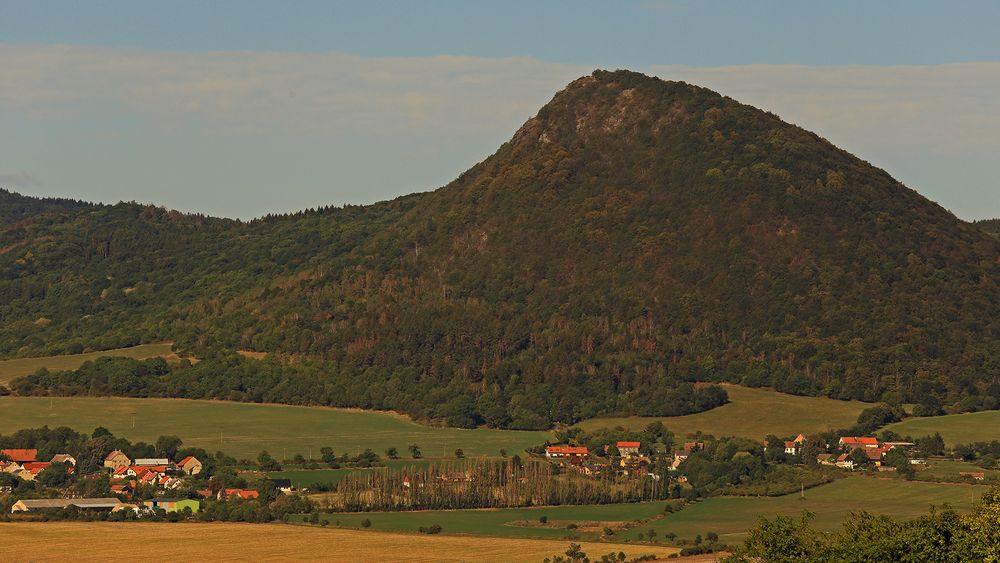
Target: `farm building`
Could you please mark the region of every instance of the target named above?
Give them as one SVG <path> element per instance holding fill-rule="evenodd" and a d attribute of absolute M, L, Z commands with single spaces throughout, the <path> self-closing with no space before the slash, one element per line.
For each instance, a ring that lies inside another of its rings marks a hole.
<path fill-rule="evenodd" d="M 139 467 L 157 467 L 161 466 L 165 467 L 170 465 L 170 461 L 165 458 L 138 458 L 132 465 Z"/>
<path fill-rule="evenodd" d="M 123 504 L 118 498 L 82 498 L 80 499 L 26 499 L 20 500 L 13 505 L 11 509 L 11 513 L 22 512 L 36 512 L 48 510 L 56 510 L 74 507 L 84 510 L 100 510 L 111 511 Z"/>
<path fill-rule="evenodd" d="M 72 456 L 68 454 L 55 454 L 49 463 L 67 463 L 71 465 L 76 466 L 76 459 Z"/>
<path fill-rule="evenodd" d="M 289 493 L 293 491 L 293 487 L 292 483 L 290 479 L 280 478 L 265 479 L 269 482 L 279 491 L 285 493 Z"/>
<path fill-rule="evenodd" d="M 860 437 L 846 436 L 840 438 L 838 444 L 842 447 L 850 449 L 863 448 L 878 448 L 879 446 L 878 440 L 874 437 Z"/>
<path fill-rule="evenodd" d="M 182 498 L 154 498 L 143 502 L 146 507 L 154 509 L 161 509 L 167 512 L 178 512 L 183 511 L 187 507 L 193 512 L 198 512 L 200 508 L 200 502 L 197 500 Z"/>

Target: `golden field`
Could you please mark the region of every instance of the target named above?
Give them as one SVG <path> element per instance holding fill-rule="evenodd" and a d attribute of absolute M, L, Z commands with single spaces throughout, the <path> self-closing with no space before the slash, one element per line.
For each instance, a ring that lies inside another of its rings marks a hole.
<path fill-rule="evenodd" d="M 540 562 L 546 557 L 564 553 L 570 541 L 406 534 L 307 527 L 278 524 L 199 523 L 13 522 L 0 524 L 0 558 L 5 562 L 106 561 L 110 558 L 133 560 L 288 561 L 368 561 L 431 562 L 495 561 L 500 562 Z M 651 553 L 663 558 L 679 550 L 673 548 L 623 544 L 582 542 L 582 548 L 592 559 L 606 553 L 624 551 L 629 558 Z"/>

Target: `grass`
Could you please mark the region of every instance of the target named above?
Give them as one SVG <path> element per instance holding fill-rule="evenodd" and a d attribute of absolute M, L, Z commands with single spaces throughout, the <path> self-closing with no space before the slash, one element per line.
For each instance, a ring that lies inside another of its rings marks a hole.
<path fill-rule="evenodd" d="M 956 510 L 967 511 L 985 491 L 985 487 L 972 485 L 902 481 L 898 479 L 854 476 L 805 491 L 805 500 L 796 494 L 779 497 L 715 497 L 697 503 L 671 514 L 663 514 L 665 501 L 628 504 L 545 507 L 490 510 L 445 510 L 433 511 L 321 514 L 331 526 L 360 527 L 362 520 L 369 519 L 373 530 L 392 532 L 409 532 L 435 524 L 442 526 L 444 534 L 469 534 L 500 537 L 567 539 L 570 533 L 565 524 L 574 521 L 579 527 L 572 535 L 583 540 L 598 540 L 604 525 L 616 529 L 616 540 L 638 540 L 640 534 L 653 528 L 661 541 L 669 531 L 688 541 L 700 534 L 704 538 L 709 531 L 717 532 L 724 542 L 739 542 L 760 516 L 772 517 L 776 515 L 799 516 L 805 510 L 815 513 L 815 527 L 827 531 L 837 530 L 851 512 L 864 510 L 901 519 L 913 518 L 927 513 L 931 505 L 939 506 L 949 502 Z M 532 525 L 542 516 L 547 516 L 550 526 Z"/>
<path fill-rule="evenodd" d="M 21 358 L 0 361 L 0 384 L 6 384 L 15 378 L 31 374 L 43 367 L 51 371 L 60 370 L 73 370 L 79 368 L 84 362 L 107 356 L 121 356 L 139 359 L 144 359 L 159 356 L 172 356 L 172 343 L 147 344 L 131 347 L 79 354 L 29 358 Z"/>
<path fill-rule="evenodd" d="M 187 446 L 203 447 L 211 453 L 220 449 L 235 457 L 255 459 L 260 450 L 267 450 L 277 458 L 290 458 L 297 453 L 318 457 L 320 447 L 331 446 L 336 454 L 355 453 L 370 448 L 381 455 L 391 445 L 405 456 L 408 445 L 417 444 L 427 458 L 440 457 L 454 459 L 453 451 L 459 447 L 469 456 L 496 456 L 502 447 L 512 455 L 552 437 L 548 432 L 439 428 L 419 425 L 403 417 L 390 414 L 343 409 L 198 400 L 77 397 L 0 397 L 0 434 L 8 434 L 21 428 L 66 426 L 88 433 L 98 426 L 104 426 L 116 435 L 152 443 L 159 435 L 178 435 Z"/>
<path fill-rule="evenodd" d="M 931 460 L 926 469 L 919 470 L 917 474 L 917 479 L 926 478 L 933 478 L 959 481 L 965 479 L 961 475 L 962 472 L 983 472 L 987 482 L 994 482 L 1000 478 L 1000 470 L 993 469 L 987 470 L 967 462 L 946 460 Z"/>
<path fill-rule="evenodd" d="M 662 513 L 666 502 L 648 502 L 644 503 L 519 508 L 511 509 L 445 510 L 398 512 L 321 514 L 321 518 L 329 520 L 330 524 L 348 527 L 360 527 L 363 519 L 371 520 L 371 530 L 394 532 L 413 532 L 422 526 L 441 525 L 443 534 L 467 534 L 497 537 L 563 539 L 567 541 L 571 531 L 564 524 L 560 527 L 512 525 L 517 522 L 538 523 L 540 516 L 546 516 L 550 522 L 580 523 L 581 528 L 572 532 L 573 536 L 586 540 L 597 540 L 605 524 L 615 528 L 621 523 L 650 518 Z M 597 531 L 589 531 L 582 527 L 582 523 L 601 522 Z"/>
<path fill-rule="evenodd" d="M 948 503 L 957 510 L 967 511 L 972 507 L 973 498 L 977 499 L 986 491 L 985 487 L 972 485 L 917 482 L 856 476 L 838 480 L 826 485 L 806 490 L 804 501 L 796 494 L 779 497 L 718 497 L 705 500 L 659 520 L 652 527 L 661 539 L 668 531 L 687 539 L 713 531 L 719 534 L 722 540 L 732 543 L 742 540 L 745 533 L 761 516 L 772 517 L 779 514 L 795 517 L 807 510 L 815 514 L 814 525 L 820 530 L 833 531 L 838 529 L 851 512 L 863 510 L 900 519 L 910 519 L 927 513 L 930 506 Z M 635 538 L 636 532 L 622 538 Z"/>
<path fill-rule="evenodd" d="M 961 443 L 967 444 L 972 442 L 1000 440 L 1000 411 L 981 411 L 983 412 L 968 413 L 931 417 L 911 417 L 885 428 L 904 436 L 908 435 L 914 438 L 939 432 L 948 446 L 954 446 Z"/>
<path fill-rule="evenodd" d="M 111 545 L 131 559 L 145 560 L 206 559 L 214 561 L 304 561 L 327 560 L 423 562 L 495 561 L 512 562 L 537 562 L 565 551 L 569 542 L 511 538 L 485 538 L 439 535 L 401 534 L 269 524 L 209 523 L 123 523 L 41 522 L 37 523 L 0 523 L 0 543 L 6 561 L 61 562 L 70 559 L 83 562 L 105 562 Z M 606 543 L 582 543 L 582 549 L 592 557 L 623 550 L 629 558 L 651 553 L 662 558 L 678 551 L 672 548 Z M 123 538 L 138 538 L 134 541 L 122 543 Z"/>
<path fill-rule="evenodd" d="M 659 420 L 679 438 L 700 431 L 717 437 L 728 436 L 739 436 L 754 439 L 761 439 L 768 434 L 783 436 L 793 436 L 849 427 L 855 423 L 860 412 L 871 405 L 857 401 L 843 401 L 821 397 L 808 397 L 796 396 L 765 389 L 751 388 L 729 384 L 722 384 L 729 395 L 730 402 L 718 408 L 695 414 L 672 417 L 652 417 L 600 418 L 583 421 L 578 426 L 585 429 L 620 426 L 639 431 L 652 421 Z"/>
<path fill-rule="evenodd" d="M 293 485 L 297 488 L 309 487 L 317 483 L 339 483 L 347 473 L 354 471 L 377 471 L 389 469 L 398 469 L 412 467 L 418 469 L 425 469 L 435 461 L 424 459 L 402 459 L 398 460 L 385 460 L 386 467 L 363 468 L 321 469 L 317 470 L 291 469 L 267 473 L 269 478 L 286 478 L 291 480 Z"/>

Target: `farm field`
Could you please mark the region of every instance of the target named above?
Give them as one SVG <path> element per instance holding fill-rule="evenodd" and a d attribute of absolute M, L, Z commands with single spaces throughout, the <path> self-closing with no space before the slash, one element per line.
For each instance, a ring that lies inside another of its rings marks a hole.
<path fill-rule="evenodd" d="M 331 526 L 360 527 L 362 519 L 368 519 L 374 531 L 409 532 L 435 524 L 442 526 L 442 534 L 472 534 L 485 536 L 566 539 L 570 532 L 565 526 L 572 522 L 579 526 L 572 534 L 583 540 L 597 540 L 605 525 L 615 529 L 617 539 L 634 541 L 651 528 L 661 540 L 669 531 L 686 540 L 715 531 L 725 542 L 738 542 L 760 516 L 772 517 L 776 515 L 799 516 L 804 510 L 813 511 L 817 528 L 827 531 L 837 530 L 851 512 L 864 510 L 907 520 L 926 513 L 931 505 L 949 504 L 957 510 L 968 511 L 974 501 L 986 491 L 987 487 L 973 485 L 914 482 L 857 476 L 843 479 L 805 491 L 805 501 L 796 494 L 779 497 L 718 497 L 705 500 L 671 514 L 664 514 L 665 501 L 627 504 L 543 507 L 491 510 L 450 510 L 403 512 L 347 513 L 321 514 Z M 548 518 L 548 526 L 537 524 L 541 515 Z M 622 527 L 639 519 L 644 523 Z"/>
<path fill-rule="evenodd" d="M 939 432 L 942 436 L 947 446 L 951 447 L 961 443 L 1000 440 L 1000 411 L 983 411 L 979 412 L 929 417 L 911 417 L 900 422 L 889 425 L 885 428 L 904 436 L 908 435 L 914 438 Z"/>
<path fill-rule="evenodd" d="M 399 512 L 341 513 L 321 514 L 321 518 L 328 520 L 331 526 L 355 527 L 360 528 L 362 520 L 369 519 L 372 530 L 395 532 L 415 532 L 422 526 L 441 525 L 443 534 L 467 534 L 504 537 L 567 539 L 571 532 L 565 526 L 572 522 L 580 526 L 571 533 L 582 540 L 596 540 L 605 526 L 617 528 L 623 523 L 651 518 L 662 513 L 666 501 L 641 503 L 542 507 L 503 509 L 447 510 Z M 548 518 L 547 526 L 542 526 L 538 521 L 543 516 Z"/>
<path fill-rule="evenodd" d="M 44 522 L 40 523 L 0 523 L 0 545 L 4 546 L 4 558 L 9 561 L 64 562 L 69 553 L 75 562 L 106 562 L 108 545 L 114 545 L 126 558 L 143 560 L 210 559 L 214 561 L 253 561 L 272 560 L 295 561 L 357 561 L 448 562 L 471 561 L 536 562 L 566 551 L 569 541 L 383 533 L 274 524 L 202 523 L 115 523 Z M 673 548 L 609 543 L 582 543 L 582 549 L 592 557 L 623 550 L 629 558 L 647 554 L 665 557 L 679 550 Z M 122 538 L 142 538 L 122 544 Z"/>
<path fill-rule="evenodd" d="M 131 347 L 79 354 L 28 358 L 20 358 L 0 361 L 0 384 L 8 384 L 12 379 L 22 376 L 31 374 L 43 367 L 51 371 L 76 369 L 85 362 L 107 356 L 121 356 L 139 359 L 161 356 L 168 357 L 172 355 L 172 343 L 147 344 Z"/>
<path fill-rule="evenodd" d="M 639 431 L 651 422 L 659 420 L 679 438 L 698 431 L 718 437 L 733 436 L 761 439 L 768 434 L 783 436 L 794 436 L 800 433 L 808 434 L 849 427 L 855 423 L 860 412 L 871 405 L 860 401 L 843 401 L 821 397 L 808 397 L 796 396 L 765 389 L 751 388 L 729 384 L 722 384 L 729 396 L 730 402 L 720 407 L 696 414 L 672 417 L 625 417 L 589 419 L 577 425 L 586 430 L 595 428 L 621 426 Z"/>
<path fill-rule="evenodd" d="M 369 447 L 381 455 L 387 447 L 395 447 L 405 456 L 407 445 L 418 444 L 425 457 L 443 457 L 454 459 L 453 451 L 461 447 L 467 456 L 496 456 L 502 447 L 512 455 L 552 437 L 549 432 L 443 428 L 423 426 L 394 414 L 329 408 L 178 399 L 81 397 L 0 397 L 0 434 L 7 434 L 22 428 L 65 425 L 82 432 L 90 432 L 98 426 L 104 426 L 117 435 L 136 441 L 153 442 L 159 435 L 178 435 L 187 446 L 203 447 L 210 452 L 221 450 L 234 457 L 255 459 L 260 450 L 268 450 L 275 458 L 290 457 L 297 453 L 319 457 L 319 447 L 330 446 L 336 454 L 358 453 Z"/>
<path fill-rule="evenodd" d="M 805 501 L 795 494 L 778 497 L 718 497 L 705 500 L 659 520 L 647 527 L 656 530 L 659 538 L 669 531 L 687 539 L 713 531 L 719 534 L 721 539 L 730 543 L 742 540 L 746 530 L 754 525 L 760 516 L 771 517 L 779 514 L 795 517 L 807 510 L 815 514 L 814 526 L 823 531 L 836 531 L 852 511 L 867 511 L 902 519 L 913 518 L 927 513 L 931 505 L 950 504 L 954 509 L 965 512 L 971 509 L 974 499 L 978 499 L 989 488 L 975 485 L 930 483 L 856 476 L 843 479 L 805 491 Z"/>
<path fill-rule="evenodd" d="M 961 480 L 966 479 L 961 476 L 961 472 L 983 472 L 986 480 L 993 481 L 1000 479 L 1000 470 L 994 469 L 990 470 L 979 467 L 970 463 L 959 461 L 932 460 L 925 469 L 917 471 L 917 479 L 928 478 L 935 478 Z"/>

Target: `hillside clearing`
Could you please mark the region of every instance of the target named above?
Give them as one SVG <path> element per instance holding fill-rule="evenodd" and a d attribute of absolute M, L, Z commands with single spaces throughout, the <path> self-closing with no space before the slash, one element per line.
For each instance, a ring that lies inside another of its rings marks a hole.
<path fill-rule="evenodd" d="M 77 354 L 27 358 L 19 358 L 0 361 L 0 384 L 8 384 L 12 379 L 22 376 L 32 374 L 43 367 L 51 371 L 62 370 L 74 370 L 80 367 L 84 362 L 94 360 L 100 357 L 128 357 L 136 359 L 143 359 L 160 356 L 169 358 L 173 356 L 171 342 L 147 344 L 130 347 Z"/>
<path fill-rule="evenodd" d="M 731 384 L 722 384 L 729 396 L 730 403 L 711 410 L 690 415 L 671 417 L 631 417 L 599 418 L 583 421 L 577 425 L 586 430 L 604 427 L 622 426 L 629 429 L 640 430 L 653 421 L 660 421 L 679 438 L 698 431 L 718 437 L 735 436 L 759 439 L 770 433 L 780 436 L 794 436 L 800 433 L 810 434 L 833 429 L 847 428 L 853 425 L 861 411 L 872 405 L 858 401 L 843 401 L 821 397 L 808 397 L 791 395 L 766 389 L 745 387 Z"/>
<path fill-rule="evenodd" d="M 117 435 L 136 441 L 154 442 L 159 435 L 178 435 L 187 446 L 201 447 L 212 453 L 220 449 L 233 457 L 255 459 L 260 450 L 267 450 L 277 458 L 290 458 L 297 453 L 318 457 L 320 447 L 329 446 L 339 455 L 345 453 L 355 454 L 369 448 L 381 455 L 387 447 L 395 447 L 404 455 L 409 444 L 417 444 L 426 457 L 454 458 L 454 450 L 461 447 L 467 456 L 497 456 L 502 447 L 512 455 L 552 437 L 549 432 L 443 428 L 423 426 L 397 415 L 348 409 L 177 399 L 82 397 L 0 397 L 0 433 L 7 434 L 22 428 L 67 426 L 88 433 L 98 426 L 104 426 Z"/>
<path fill-rule="evenodd" d="M 119 549 L 130 558 L 144 560 L 190 558 L 218 561 L 305 560 L 348 560 L 426 562 L 492 561 L 537 562 L 565 551 L 569 542 L 565 541 L 382 533 L 273 524 L 201 523 L 113 523 L 44 522 L 40 523 L 0 523 L 0 541 L 7 561 L 63 562 L 70 553 L 75 561 L 106 561 L 108 545 L 119 545 L 125 537 L 142 537 L 141 541 L 128 542 Z M 678 551 L 674 548 L 605 543 L 582 543 L 582 549 L 592 557 L 623 550 L 629 558 L 647 554 L 665 557 Z M 267 538 L 253 542 L 252 538 Z"/>
<path fill-rule="evenodd" d="M 912 417 L 886 427 L 886 430 L 890 430 L 904 436 L 910 435 L 914 438 L 939 432 L 942 436 L 947 446 L 952 447 L 961 443 L 967 444 L 971 442 L 1000 440 L 1000 411 L 981 411 L 983 412 L 968 413 L 931 417 Z"/>

